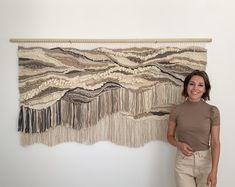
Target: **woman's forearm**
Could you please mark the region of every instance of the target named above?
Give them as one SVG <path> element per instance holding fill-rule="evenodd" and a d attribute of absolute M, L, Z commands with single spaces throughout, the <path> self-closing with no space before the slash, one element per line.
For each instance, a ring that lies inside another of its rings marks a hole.
<path fill-rule="evenodd" d="M 212 144 L 211 148 L 212 162 L 212 167 L 211 171 L 214 172 L 216 172 L 217 174 L 219 160 L 220 152 L 220 143 L 218 142 L 213 144 Z"/>
<path fill-rule="evenodd" d="M 169 121 L 167 133 L 167 139 L 170 144 L 178 148 L 180 143 L 175 139 L 175 133 L 176 125 L 174 121 Z"/>
<path fill-rule="evenodd" d="M 171 136 L 167 136 L 167 139 L 169 143 L 177 148 L 179 148 L 180 144 L 181 143 L 174 138 L 176 137 Z"/>

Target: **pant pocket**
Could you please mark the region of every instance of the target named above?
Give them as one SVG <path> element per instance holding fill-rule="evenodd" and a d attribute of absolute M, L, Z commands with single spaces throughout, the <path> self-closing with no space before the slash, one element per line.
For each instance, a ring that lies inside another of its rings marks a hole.
<path fill-rule="evenodd" d="M 180 159 L 184 160 L 186 157 L 179 149 L 176 154 L 176 159 Z"/>

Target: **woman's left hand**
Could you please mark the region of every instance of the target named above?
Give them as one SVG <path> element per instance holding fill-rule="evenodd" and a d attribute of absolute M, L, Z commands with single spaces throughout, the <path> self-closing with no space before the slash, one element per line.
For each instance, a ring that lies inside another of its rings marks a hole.
<path fill-rule="evenodd" d="M 217 176 L 216 172 L 211 171 L 208 176 L 207 179 L 207 185 L 209 185 L 209 187 L 216 187 L 217 181 Z"/>

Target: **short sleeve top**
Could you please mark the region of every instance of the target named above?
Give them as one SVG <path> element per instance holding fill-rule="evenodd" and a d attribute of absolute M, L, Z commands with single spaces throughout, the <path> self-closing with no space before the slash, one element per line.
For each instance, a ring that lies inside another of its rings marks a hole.
<path fill-rule="evenodd" d="M 209 104 L 207 103 L 202 100 L 198 102 L 191 102 L 187 99 L 185 102 L 179 105 L 172 108 L 169 118 L 169 120 L 175 122 L 176 126 L 176 135 L 179 141 L 184 142 L 191 146 L 194 152 L 195 151 L 205 150 L 209 149 L 210 145 L 209 138 L 210 138 L 211 128 L 214 126 L 220 125 L 220 113 L 217 107 Z"/>

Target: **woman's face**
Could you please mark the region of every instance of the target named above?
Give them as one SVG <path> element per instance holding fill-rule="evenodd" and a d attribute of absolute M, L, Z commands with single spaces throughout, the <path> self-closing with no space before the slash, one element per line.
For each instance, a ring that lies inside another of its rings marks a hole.
<path fill-rule="evenodd" d="M 193 102 L 196 102 L 201 100 L 202 96 L 205 92 L 206 91 L 205 87 L 205 83 L 203 78 L 201 76 L 195 75 L 190 79 L 190 80 L 187 87 L 187 91 L 189 100 Z"/>

